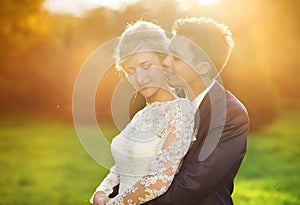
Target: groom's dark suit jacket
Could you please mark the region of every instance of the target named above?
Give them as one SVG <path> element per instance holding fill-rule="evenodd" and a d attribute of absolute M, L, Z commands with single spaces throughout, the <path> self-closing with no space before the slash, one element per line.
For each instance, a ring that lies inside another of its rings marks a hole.
<path fill-rule="evenodd" d="M 234 204 L 231 197 L 234 185 L 233 182 L 245 154 L 246 150 L 247 138 L 249 126 L 249 120 L 247 112 L 245 108 L 238 99 L 225 89 L 217 82 L 205 97 L 199 107 L 198 112 L 200 119 L 197 118 L 195 126 L 198 127 L 197 139 L 193 144 L 185 157 L 181 168 L 179 172 L 175 177 L 167 192 L 161 196 L 147 203 L 147 205 L 222 205 Z"/>
<path fill-rule="evenodd" d="M 192 145 L 184 159 L 179 173 L 175 176 L 173 181 L 167 192 L 154 200 L 145 203 L 145 205 L 228 205 L 233 204 L 231 196 L 234 186 L 233 182 L 245 154 L 249 124 L 249 120 L 247 112 L 245 108 L 238 99 L 225 89 L 217 82 L 210 90 L 201 103 L 197 112 L 200 116 L 196 116 L 195 127 L 198 128 L 197 139 Z"/>

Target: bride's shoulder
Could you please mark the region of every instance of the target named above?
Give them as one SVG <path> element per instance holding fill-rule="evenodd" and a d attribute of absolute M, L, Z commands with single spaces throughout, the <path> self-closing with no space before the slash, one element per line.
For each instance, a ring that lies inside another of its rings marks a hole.
<path fill-rule="evenodd" d="M 169 108 L 172 109 L 177 108 L 185 112 L 194 112 L 194 108 L 193 105 L 189 99 L 185 98 L 178 98 L 174 100 L 169 102 Z"/>
<path fill-rule="evenodd" d="M 183 106 L 187 106 L 192 107 L 192 104 L 190 100 L 186 98 L 178 98 L 174 101 L 176 102 Z"/>

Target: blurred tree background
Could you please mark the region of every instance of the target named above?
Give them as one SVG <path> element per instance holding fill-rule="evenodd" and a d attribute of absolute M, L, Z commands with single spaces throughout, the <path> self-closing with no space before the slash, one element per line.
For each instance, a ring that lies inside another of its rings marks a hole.
<path fill-rule="evenodd" d="M 248 150 L 235 182 L 233 197 L 236 204 L 270 204 L 274 205 L 289 204 L 294 205 L 299 204 L 300 196 L 299 178 L 300 166 L 299 160 L 300 110 L 300 61 L 298 49 L 300 45 L 300 20 L 299 16 L 300 0 L 187 0 L 132 0 L 136 3 L 126 4 L 123 0 L 122 8 L 113 10 L 108 7 L 96 7 L 79 15 L 56 13 L 45 8 L 45 0 L 0 0 L 0 175 L 0 204 L 89 204 L 88 199 L 107 171 L 92 159 L 86 152 L 76 136 L 72 118 L 72 96 L 75 82 L 82 66 L 88 57 L 101 45 L 122 33 L 127 23 L 143 19 L 158 22 L 165 30 L 169 31 L 174 20 L 181 17 L 194 17 L 208 16 L 228 25 L 233 33 L 236 45 L 229 61 L 222 75 L 223 84 L 242 101 L 249 111 L 252 131 L 249 136 Z M 98 121 L 106 136 L 113 137 L 119 131 L 114 129 L 111 113 L 111 98 L 116 86 L 120 81 L 118 73 L 111 67 L 107 71 L 99 84 L 95 104 Z M 138 96 L 132 104 L 139 108 L 143 105 L 142 97 Z M 66 8 L 71 8 L 81 0 L 70 1 Z M 87 3 L 95 0 L 82 0 L 84 8 Z M 57 0 L 62 4 L 68 0 Z M 129 112 L 135 112 L 133 107 Z"/>
<path fill-rule="evenodd" d="M 25 1 L 3 0 L 0 4 L 0 35 L 1 39 L 0 50 L 0 110 L 1 116 L 31 117 L 40 118 L 61 119 L 71 122 L 72 117 L 71 108 L 73 86 L 82 65 L 89 55 L 104 42 L 120 35 L 128 22 L 134 22 L 139 19 L 151 20 L 155 19 L 163 28 L 169 31 L 174 20 L 180 17 L 194 16 L 198 17 L 205 16 L 212 17 L 226 24 L 231 28 L 235 38 L 236 46 L 229 62 L 222 75 L 223 83 L 230 90 L 245 104 L 250 114 L 252 131 L 258 130 L 276 118 L 278 112 L 285 107 L 300 106 L 300 75 L 299 68 L 300 64 L 298 48 L 300 46 L 299 29 L 300 22 L 298 9 L 300 2 L 296 0 L 285 1 L 281 0 L 272 1 L 268 0 L 225 0 L 218 3 L 205 6 L 194 0 L 188 1 L 190 6 L 182 2 L 173 0 L 139 1 L 120 10 L 112 10 L 105 7 L 100 7 L 89 11 L 80 17 L 69 14 L 59 14 L 51 13 L 43 7 L 44 0 Z M 112 71 L 106 77 L 106 83 L 102 83 L 103 89 L 99 89 L 101 93 L 98 97 L 99 122 L 111 122 L 110 103 L 111 93 L 118 82 L 118 76 Z"/>

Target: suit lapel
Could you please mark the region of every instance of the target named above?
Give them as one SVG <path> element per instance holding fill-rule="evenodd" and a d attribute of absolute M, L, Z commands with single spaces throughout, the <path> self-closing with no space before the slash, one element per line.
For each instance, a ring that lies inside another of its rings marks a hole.
<path fill-rule="evenodd" d="M 218 141 L 220 137 L 217 139 L 213 139 L 216 135 L 212 132 L 213 128 L 218 126 L 221 123 L 216 123 L 216 120 L 221 112 L 220 109 L 224 109 L 225 91 L 223 87 L 222 87 L 217 81 L 206 95 L 200 105 L 196 113 L 195 120 L 195 126 L 198 130 L 196 137 L 196 142 L 194 142 L 192 148 L 191 146 L 190 154 L 197 154 L 201 159 L 205 157 L 209 152 L 212 148 L 208 147 L 207 144 L 214 146 L 214 142 Z M 222 118 L 221 122 L 222 124 L 223 120 Z M 201 147 L 202 155 L 200 149 Z"/>
<path fill-rule="evenodd" d="M 200 140 L 204 137 L 200 135 L 202 134 L 203 136 L 203 132 L 204 132 L 209 129 L 210 122 L 212 109 L 212 105 L 214 107 L 223 96 L 224 98 L 224 89 L 217 81 L 210 90 L 205 96 L 198 109 L 196 114 L 195 121 L 196 128 L 198 129 L 197 140 Z"/>

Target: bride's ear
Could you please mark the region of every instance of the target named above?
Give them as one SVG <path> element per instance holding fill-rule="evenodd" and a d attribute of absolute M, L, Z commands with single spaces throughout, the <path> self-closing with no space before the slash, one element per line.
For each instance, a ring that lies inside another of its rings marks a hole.
<path fill-rule="evenodd" d="M 203 75 L 208 74 L 209 70 L 210 72 L 211 67 L 210 63 L 206 61 L 201 61 L 203 62 L 199 62 L 196 66 L 196 69 L 198 73 L 198 74 Z"/>

